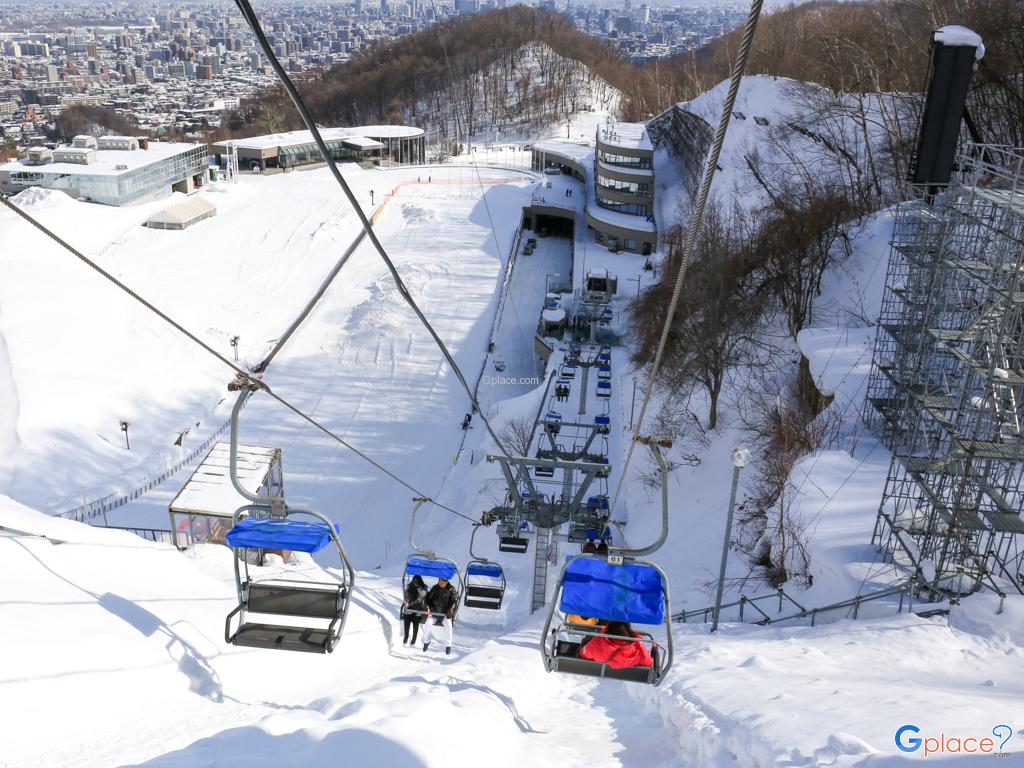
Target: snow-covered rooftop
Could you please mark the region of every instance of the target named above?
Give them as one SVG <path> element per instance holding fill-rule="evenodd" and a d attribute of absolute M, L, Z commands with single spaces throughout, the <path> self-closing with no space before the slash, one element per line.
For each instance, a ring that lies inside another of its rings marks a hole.
<path fill-rule="evenodd" d="M 357 138 L 376 139 L 391 139 L 416 138 L 424 135 L 423 129 L 410 126 L 390 125 L 327 128 L 320 129 L 321 136 L 326 141 Z M 258 150 L 279 147 L 295 147 L 314 143 L 312 136 L 307 129 L 217 142 L 223 146 L 232 145 L 241 149 Z"/>
<path fill-rule="evenodd" d="M 29 172 L 47 174 L 107 175 L 114 176 L 182 154 L 199 146 L 198 144 L 178 142 L 150 142 L 147 150 L 110 150 L 98 149 L 89 151 L 95 154 L 96 160 L 88 164 L 53 162 L 37 165 L 31 164 L 27 158 L 10 161 L 0 166 L 0 172 Z"/>
<path fill-rule="evenodd" d="M 613 122 L 599 126 L 597 135 L 600 143 L 630 149 L 653 151 L 653 146 L 647 132 L 646 123 L 637 123 Z"/>
<path fill-rule="evenodd" d="M 197 468 L 170 505 L 170 511 L 231 517 L 238 508 L 249 504 L 249 500 L 240 495 L 232 485 L 229 475 L 230 449 L 228 443 L 218 442 Z M 258 491 L 280 451 L 274 448 L 239 445 L 237 470 L 239 481 L 244 488 L 254 494 Z"/>

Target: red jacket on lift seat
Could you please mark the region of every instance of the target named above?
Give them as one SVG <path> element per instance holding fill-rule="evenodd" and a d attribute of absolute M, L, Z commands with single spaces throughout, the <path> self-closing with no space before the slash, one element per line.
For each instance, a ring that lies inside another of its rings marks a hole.
<path fill-rule="evenodd" d="M 644 643 L 638 640 L 634 641 L 595 636 L 582 646 L 579 653 L 580 658 L 606 663 L 614 669 L 622 669 L 632 667 L 651 667 L 653 663 L 653 658 Z"/>

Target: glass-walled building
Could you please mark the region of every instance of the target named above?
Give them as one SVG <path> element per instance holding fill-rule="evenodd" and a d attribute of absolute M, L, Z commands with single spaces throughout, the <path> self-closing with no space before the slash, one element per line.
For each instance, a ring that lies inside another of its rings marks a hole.
<path fill-rule="evenodd" d="M 0 192 L 13 195 L 31 186 L 60 190 L 79 200 L 117 206 L 142 203 L 176 191 L 188 193 L 205 183 L 208 165 L 208 150 L 204 145 L 187 143 L 153 142 L 143 140 L 134 145 L 137 149 L 111 150 L 100 149 L 80 152 L 77 156 L 58 150 L 52 153 L 52 159 L 43 153 L 30 153 L 30 157 L 0 165 Z"/>
<path fill-rule="evenodd" d="M 379 125 L 354 127 L 321 129 L 321 134 L 334 162 L 355 162 L 367 160 L 377 163 L 386 162 L 401 164 L 421 164 L 425 162 L 425 133 L 421 128 L 395 125 Z M 322 158 L 309 131 L 302 130 L 219 142 L 213 145 L 213 153 L 219 164 L 232 146 L 237 154 L 240 168 L 259 172 L 271 168 L 287 168 L 322 162 Z"/>

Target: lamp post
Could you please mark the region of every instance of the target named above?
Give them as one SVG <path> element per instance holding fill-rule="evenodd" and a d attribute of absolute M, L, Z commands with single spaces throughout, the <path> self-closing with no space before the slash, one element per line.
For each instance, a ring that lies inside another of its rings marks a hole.
<path fill-rule="evenodd" d="M 712 632 L 717 631 L 719 619 L 731 533 L 738 482 L 741 469 L 748 464 L 751 458 L 750 450 L 744 447 L 736 447 L 732 453 L 732 461 L 734 468 L 722 553 L 713 618 Z"/>
<path fill-rule="evenodd" d="M 371 204 L 371 208 L 374 204 L 374 190 L 371 189 L 369 192 Z"/>
<path fill-rule="evenodd" d="M 128 432 L 129 424 L 126 420 L 120 420 L 120 428 L 124 433 L 126 444 L 126 449 L 130 451 L 130 445 Z"/>
<path fill-rule="evenodd" d="M 233 349 L 234 357 L 234 362 L 239 362 L 238 352 L 238 348 L 239 336 L 235 334 L 230 340 L 230 344 Z"/>

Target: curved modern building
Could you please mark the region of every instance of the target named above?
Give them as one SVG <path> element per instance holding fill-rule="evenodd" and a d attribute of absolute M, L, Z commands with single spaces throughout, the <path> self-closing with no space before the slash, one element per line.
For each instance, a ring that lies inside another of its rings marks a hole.
<path fill-rule="evenodd" d="M 321 129 L 321 134 L 335 161 L 384 160 L 402 164 L 422 164 L 425 160 L 425 132 L 418 127 L 395 125 L 365 126 Z M 219 164 L 221 156 L 227 154 L 229 146 L 234 146 L 242 169 L 264 170 L 271 167 L 292 167 L 323 162 L 309 130 L 301 130 L 284 133 L 228 140 L 214 144 L 212 150 Z"/>
<path fill-rule="evenodd" d="M 654 212 L 654 190 L 653 147 L 644 124 L 622 123 L 608 123 L 597 128 L 595 145 L 577 143 L 555 139 L 536 143 L 533 149 L 533 168 L 539 171 L 555 166 L 585 182 L 587 197 L 583 215 L 587 225 L 594 230 L 597 241 L 611 248 L 649 255 L 657 246 L 657 233 Z"/>

